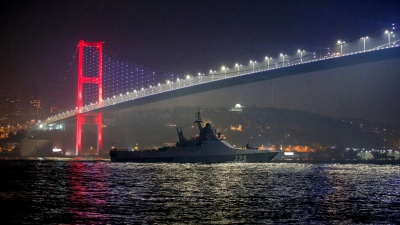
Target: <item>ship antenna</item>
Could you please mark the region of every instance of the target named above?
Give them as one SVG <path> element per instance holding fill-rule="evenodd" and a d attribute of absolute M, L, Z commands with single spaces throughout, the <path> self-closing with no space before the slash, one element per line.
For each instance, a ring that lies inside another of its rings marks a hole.
<path fill-rule="evenodd" d="M 200 131 L 200 133 L 202 129 L 201 125 L 201 122 L 203 122 L 201 119 L 200 115 L 200 111 L 198 108 L 198 113 L 196 114 L 197 118 L 197 120 L 193 123 L 197 123 Z"/>

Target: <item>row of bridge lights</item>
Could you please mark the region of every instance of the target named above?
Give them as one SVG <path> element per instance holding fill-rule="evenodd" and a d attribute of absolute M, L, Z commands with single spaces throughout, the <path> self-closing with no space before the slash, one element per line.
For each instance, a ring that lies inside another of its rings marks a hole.
<path fill-rule="evenodd" d="M 392 31 L 388 32 L 390 31 L 386 30 L 385 33 L 388 34 L 388 46 L 390 46 L 390 36 L 395 37 L 395 36 Z M 343 55 L 343 46 L 346 42 L 338 40 L 338 42 L 336 42 L 340 45 L 341 51 L 341 55 Z M 300 53 L 300 60 L 302 63 L 303 53 L 305 53 L 305 50 L 298 49 L 298 51 L 296 52 Z M 287 54 L 280 53 L 280 55 L 282 58 L 282 63 L 284 67 L 285 60 L 285 56 L 287 56 Z M 257 63 L 257 61 L 254 61 L 250 60 L 250 64 L 252 64 L 252 71 L 255 72 L 255 63 Z M 366 49 L 365 44 L 366 39 L 368 39 L 368 36 L 360 38 L 363 40 L 364 51 L 364 53 Z M 268 70 L 270 65 L 269 60 L 274 58 L 268 56 L 264 58 L 268 61 Z M 240 65 L 236 63 L 235 66 L 236 67 L 238 68 L 238 75 L 240 71 L 239 67 L 240 68 L 242 66 L 240 63 Z M 225 71 L 225 75 L 228 68 L 224 66 L 222 66 L 222 70 Z M 216 71 L 210 70 L 210 73 L 216 73 Z"/>
<path fill-rule="evenodd" d="M 390 46 L 390 36 L 395 37 L 395 34 L 394 36 L 393 31 L 390 31 L 386 30 L 385 33 L 386 34 L 388 35 L 388 46 Z M 363 41 L 363 49 L 365 53 L 366 47 L 366 39 L 368 39 L 368 36 L 364 37 L 361 37 L 361 38 Z M 346 42 L 341 42 L 339 39 L 338 43 L 341 47 L 341 56 L 343 52 L 342 49 L 342 48 L 345 43 Z"/>
<path fill-rule="evenodd" d="M 388 46 L 390 46 L 390 36 L 395 37 L 395 36 L 392 31 L 388 31 L 387 29 L 384 33 L 388 35 Z M 338 40 L 338 46 L 339 44 L 341 50 L 340 54 L 343 55 L 343 46 L 346 42 Z M 297 53 L 301 54 L 300 55 L 300 60 L 302 63 L 303 54 L 307 51 L 299 49 L 298 49 Z M 270 61 L 274 58 L 266 56 L 264 60 L 267 60 L 267 66 L 269 70 L 270 68 Z M 239 76 L 240 72 L 240 68 L 244 65 L 237 63 L 236 62 L 235 67 L 236 69 L 237 67 L 237 73 Z M 222 66 L 221 69 L 224 73 L 225 75 L 225 79 L 227 76 L 227 72 L 229 68 L 225 66 Z M 250 64 L 252 65 L 252 70 L 254 74 L 255 71 L 255 65 L 257 61 L 250 60 Z M 287 54 L 280 53 L 280 57 L 282 57 L 282 63 L 284 67 L 285 61 L 285 56 L 287 56 Z M 366 39 L 368 39 L 368 36 L 360 38 L 363 40 L 364 53 L 366 49 L 365 45 L 366 43 Z M 169 84 L 169 90 L 173 89 L 172 88 L 173 81 L 167 80 L 166 79 L 166 84 Z M 191 85 L 192 76 L 187 74 L 186 79 L 189 80 L 189 85 Z M 202 76 L 206 76 L 205 75 L 204 73 L 198 73 L 199 78 L 201 83 L 202 81 Z M 177 78 L 178 86 L 180 89 L 180 82 L 184 80 L 185 79 L 181 79 Z M 155 93 L 154 92 L 153 90 L 155 86 L 151 86 L 150 84 L 151 94 Z M 210 74 L 213 75 L 217 73 L 217 71 L 210 70 Z M 162 86 L 159 82 L 157 87 L 160 87 L 162 92 Z M 132 92 L 135 93 L 137 98 L 137 89 Z M 145 93 L 145 89 L 142 86 L 141 90 Z M 114 100 L 117 96 L 113 96 Z M 93 106 L 94 103 L 89 104 Z M 122 97 L 122 94 L 120 94 L 120 97 Z M 129 92 L 127 92 L 128 96 Z M 109 98 L 106 99 L 109 100 Z"/>
<path fill-rule="evenodd" d="M 250 64 L 252 64 L 252 68 L 253 74 L 255 71 L 255 64 L 258 62 L 256 61 L 250 60 Z M 240 67 L 244 66 L 241 64 L 236 63 L 235 66 L 236 69 L 237 67 L 237 73 L 239 76 L 240 71 Z M 225 75 L 225 79 L 226 78 L 226 74 L 229 69 L 228 67 L 222 66 L 221 70 L 224 71 Z M 304 54 L 305 52 L 305 50 L 300 50 L 299 48 L 298 52 L 300 53 L 300 59 L 302 63 L 303 52 Z M 274 58 L 270 57 L 266 56 L 268 57 L 265 57 L 265 61 L 266 59 L 268 63 L 267 64 L 269 70 L 270 64 L 270 60 Z M 284 62 L 286 60 L 284 59 L 287 54 L 285 54 L 281 53 L 280 55 L 282 58 L 282 62 L 284 66 Z M 216 71 L 210 70 L 210 74 L 214 74 L 218 72 Z M 199 73 L 198 75 L 205 75 L 200 73 Z"/>
<path fill-rule="evenodd" d="M 390 46 L 390 36 L 395 37 L 393 31 L 386 30 L 385 33 L 388 37 L 388 46 Z M 339 40 L 337 43 L 340 45 L 341 51 L 341 56 L 343 53 L 343 45 L 347 42 L 343 42 Z M 363 41 L 364 53 L 366 49 L 365 44 L 366 46 L 366 39 L 368 39 L 368 36 L 366 36 L 361 38 Z M 237 72 L 238 76 L 240 72 L 240 67 L 244 66 L 241 64 L 236 63 L 235 66 L 237 68 Z M 302 62 L 303 53 L 305 53 L 305 50 L 300 50 L 300 49 L 296 52 L 300 53 L 300 61 Z M 270 67 L 270 60 L 274 58 L 266 56 L 265 59 L 268 63 L 268 70 Z M 226 74 L 229 69 L 228 67 L 222 66 L 222 70 L 225 74 L 225 78 L 226 78 Z M 258 62 L 250 60 L 250 64 L 252 64 L 252 67 L 254 73 L 255 71 L 255 64 Z M 59 116 L 64 116 L 69 114 L 73 112 L 73 110 L 60 114 L 57 115 Z M 171 90 L 173 86 L 171 86 L 173 82 L 169 80 L 168 79 L 165 83 L 170 85 L 169 90 Z M 286 54 L 281 53 L 280 55 L 282 58 L 282 62 L 284 66 L 285 58 Z M 206 75 L 203 73 L 198 73 L 198 76 L 201 81 L 200 81 L 202 84 L 202 77 Z M 189 79 L 189 84 L 191 85 L 192 76 L 187 74 L 186 79 Z M 214 74 L 218 72 L 217 71 L 210 70 L 210 74 Z M 180 86 L 180 81 L 185 79 L 181 79 L 177 78 L 177 82 L 179 83 L 179 88 Z M 89 106 L 97 105 L 99 103 L 95 102 L 97 103 L 91 103 Z M 161 87 L 161 92 L 162 90 L 162 86 L 159 82 L 157 87 Z M 137 90 L 135 90 L 131 93 L 135 93 L 137 98 Z M 150 86 L 153 95 L 153 88 L 156 86 Z M 142 88 L 141 90 L 142 92 L 146 89 Z M 112 99 L 108 98 L 107 97 L 106 101 Z M 124 95 L 120 94 L 120 98 Z M 113 96 L 114 99 L 116 99 L 116 96 Z M 391 29 L 395 29 L 393 23 L 393 28 Z M 129 92 L 127 92 L 127 95 L 129 95 Z"/>
<path fill-rule="evenodd" d="M 154 86 L 150 85 L 149 88 L 152 92 L 152 94 L 154 93 L 153 91 L 155 87 L 159 87 L 162 91 L 162 86 L 159 82 L 157 86 Z M 170 84 L 170 89 L 172 88 L 171 84 L 173 84 L 173 81 L 167 80 L 166 79 L 166 84 Z M 189 84 L 191 85 L 191 81 L 192 77 L 189 75 L 187 75 L 186 78 L 187 79 L 189 80 Z M 177 78 L 177 81 L 180 85 L 180 81 L 184 80 L 185 79 L 181 79 Z M 144 91 L 148 89 L 146 89 L 142 87 L 140 90 L 140 91 Z M 137 98 L 137 90 L 135 90 L 131 93 L 135 93 Z M 111 99 L 114 99 L 118 97 L 114 95 Z M 89 105 L 97 104 L 97 102 L 96 103 L 92 103 Z M 124 95 L 120 94 L 119 97 L 121 97 Z M 129 92 L 127 92 L 126 95 L 129 95 Z M 110 98 L 105 99 L 108 100 L 110 100 Z M 202 75 L 204 75 L 203 73 Z"/>
<path fill-rule="evenodd" d="M 154 88 L 157 87 L 161 88 L 162 91 L 162 84 L 160 83 L 159 82 L 157 86 L 154 86 L 150 85 L 149 88 L 151 90 L 151 94 L 155 93 L 154 92 Z M 171 91 L 172 87 L 173 81 L 167 80 L 166 79 L 166 84 L 169 84 Z M 191 85 L 192 76 L 188 75 L 187 74 L 186 79 L 189 80 L 189 84 Z M 180 87 L 180 82 L 184 80 L 185 79 L 181 79 L 177 78 L 177 81 L 179 85 L 179 89 Z M 137 90 L 135 90 L 131 93 L 135 93 L 135 94 L 137 98 Z M 146 89 L 142 87 L 140 91 L 144 91 L 148 89 Z M 117 96 L 113 95 L 115 96 L 111 97 L 115 99 Z M 121 93 L 119 97 L 121 97 L 123 96 Z M 129 95 L 129 92 L 127 92 L 126 95 Z M 203 74 L 199 74 L 199 76 L 201 75 L 205 75 Z M 111 98 L 107 98 L 108 101 Z M 94 103 L 89 104 L 91 105 Z"/>
<path fill-rule="evenodd" d="M 250 64 L 252 64 L 252 68 L 253 74 L 255 71 L 255 64 L 258 62 L 256 61 L 250 60 Z M 236 63 L 235 66 L 237 68 L 238 76 L 240 72 L 240 67 L 244 66 L 241 64 Z M 274 58 L 270 57 L 266 56 L 268 57 L 265 57 L 265 61 L 266 59 L 268 63 L 267 62 L 268 70 L 270 65 L 270 60 Z M 228 67 L 222 66 L 221 70 L 224 71 L 225 75 L 225 79 L 226 78 L 226 74 L 229 69 Z M 306 50 L 300 50 L 299 48 L 298 52 L 300 53 L 300 59 L 302 63 L 302 56 L 305 51 Z M 287 54 L 285 54 L 281 53 L 280 56 L 282 56 L 282 62 L 284 65 L 284 59 Z M 210 70 L 210 74 L 217 73 L 217 71 Z M 202 73 L 199 73 L 199 77 L 201 74 Z"/>

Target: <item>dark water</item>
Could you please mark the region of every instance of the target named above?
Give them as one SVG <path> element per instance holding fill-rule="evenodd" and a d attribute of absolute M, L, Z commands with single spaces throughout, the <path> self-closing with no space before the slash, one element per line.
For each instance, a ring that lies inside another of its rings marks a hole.
<path fill-rule="evenodd" d="M 16 223 L 21 224 L 287 224 L 291 223 L 308 224 L 400 224 L 400 165 L 324 164 L 265 163 L 255 164 L 153 164 L 115 163 L 100 161 L 32 161 L 0 161 L 0 196 L 2 224 Z"/>

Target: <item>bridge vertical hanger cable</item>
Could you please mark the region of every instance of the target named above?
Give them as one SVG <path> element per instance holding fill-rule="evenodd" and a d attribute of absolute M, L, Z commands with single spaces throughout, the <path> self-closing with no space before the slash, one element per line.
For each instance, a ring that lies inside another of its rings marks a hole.
<path fill-rule="evenodd" d="M 129 91 L 129 93 L 133 92 L 133 88 L 138 88 L 150 83 L 156 81 L 154 77 L 156 76 L 157 72 L 151 71 L 143 67 L 139 66 L 132 67 L 123 60 L 122 66 L 126 66 L 127 70 L 121 70 L 123 75 L 122 79 L 119 78 L 120 72 L 119 70 L 121 62 L 114 60 L 112 62 L 109 56 L 108 63 L 104 63 L 104 67 L 108 67 L 106 68 L 113 72 L 104 79 L 110 79 L 106 88 L 101 88 L 105 90 L 109 89 L 107 95 L 108 97 L 112 94 L 124 94 L 118 86 L 122 82 L 123 84 L 122 91 Z M 398 47 L 398 45 L 394 45 L 395 39 L 394 41 L 396 23 L 390 26 L 371 33 L 369 35 L 376 33 L 378 34 L 378 45 L 375 44 L 373 48 L 371 43 L 368 50 L 378 50 L 387 48 L 391 43 L 391 47 Z M 330 59 L 334 57 L 327 55 L 322 55 L 322 53 L 326 53 L 330 50 L 334 51 L 333 48 L 339 46 L 335 44 L 335 46 L 317 51 L 306 55 L 302 55 L 303 59 L 302 63 L 311 63 L 316 62 L 322 59 Z M 173 90 L 177 85 L 176 80 L 171 79 L 167 82 L 161 79 L 160 83 L 165 85 L 165 89 L 160 88 L 163 92 Z M 65 115 L 55 115 L 47 119 L 43 124 L 48 124 L 54 121 L 58 120 L 62 117 L 66 118 L 74 114 L 74 110 L 70 110 L 65 113 Z M 386 29 L 392 29 L 390 37 L 385 35 L 380 34 L 378 32 Z M 142 97 L 144 92 L 139 91 L 131 95 L 133 98 Z M 358 38 L 354 38 L 347 42 L 346 45 L 353 41 L 353 45 L 359 43 Z M 271 69 L 278 69 L 278 63 L 269 64 L 269 61 L 267 66 L 272 67 Z M 350 51 L 345 55 L 349 55 L 361 53 L 360 51 Z M 204 77 L 199 74 L 199 83 L 204 84 L 204 80 L 200 79 Z M 308 60 L 303 60 L 308 56 L 312 56 L 314 57 Z M 386 36 L 386 42 L 381 40 Z M 293 58 L 289 61 L 295 60 L 300 58 Z M 242 71 L 241 69 L 240 75 L 245 75 Z M 178 74 L 172 74 L 171 77 L 172 77 Z M 108 104 L 113 101 L 108 100 Z M 238 68 L 238 76 L 239 74 L 239 66 Z M 117 75 L 115 79 L 113 75 Z M 319 52 L 320 57 L 317 56 Z M 392 37 L 394 39 L 388 39 Z"/>
<path fill-rule="evenodd" d="M 124 54 L 111 48 L 109 45 L 105 45 L 116 58 L 123 58 L 118 61 L 109 57 L 105 54 L 105 58 L 104 71 L 104 77 L 105 83 L 112 83 L 112 86 L 105 87 L 105 93 L 104 97 L 109 98 L 119 94 L 126 94 L 126 92 L 132 92 L 135 90 L 148 89 L 150 86 L 154 87 L 159 83 L 165 83 L 165 80 L 174 80 L 179 77 L 179 74 L 174 73 L 170 73 L 156 69 L 150 67 L 143 63 L 136 60 L 132 60 Z M 114 68 L 121 68 L 120 72 L 114 69 Z M 180 75 L 181 77 L 184 75 Z"/>

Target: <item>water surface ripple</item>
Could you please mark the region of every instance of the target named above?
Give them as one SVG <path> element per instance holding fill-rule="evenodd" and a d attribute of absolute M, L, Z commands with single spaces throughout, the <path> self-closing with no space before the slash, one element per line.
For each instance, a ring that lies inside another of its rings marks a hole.
<path fill-rule="evenodd" d="M 157 164 L 116 163 L 97 161 L 33 161 L 0 161 L 0 197 L 2 222 L 22 224 L 287 224 L 291 223 L 310 224 L 400 224 L 400 165 L 328 164 L 260 163 L 236 164 Z"/>

